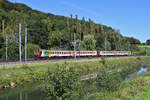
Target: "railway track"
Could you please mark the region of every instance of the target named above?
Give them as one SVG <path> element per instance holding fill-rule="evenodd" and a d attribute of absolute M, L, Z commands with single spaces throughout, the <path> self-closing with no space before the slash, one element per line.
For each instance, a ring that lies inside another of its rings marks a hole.
<path fill-rule="evenodd" d="M 54 59 L 50 60 L 37 60 L 25 61 L 27 62 L 23 61 L 20 63 L 19 61 L 13 62 L 0 62 L 0 68 L 5 67 L 12 67 L 10 66 L 14 67 L 16 66 L 16 67 L 21 65 L 36 64 L 41 64 L 54 62 L 59 61 L 57 62 L 62 61 L 71 61 L 74 59 Z M 129 58 L 142 57 L 145 57 L 143 56 L 124 56 L 122 57 L 106 57 L 106 59 L 122 59 L 127 58 L 125 59 Z M 75 61 L 86 60 L 99 60 L 102 58 L 79 58 Z"/>

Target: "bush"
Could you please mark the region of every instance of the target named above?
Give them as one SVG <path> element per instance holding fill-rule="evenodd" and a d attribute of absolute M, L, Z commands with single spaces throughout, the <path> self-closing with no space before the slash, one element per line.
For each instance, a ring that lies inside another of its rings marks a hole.
<path fill-rule="evenodd" d="M 105 91 L 114 91 L 118 89 L 119 89 L 121 83 L 123 79 L 122 78 L 120 74 L 117 70 L 113 71 L 115 70 L 111 70 L 107 69 L 110 67 L 106 64 L 104 67 L 105 68 L 102 68 L 98 71 L 97 80 L 96 79 L 97 87 L 100 89 L 98 90 Z"/>
<path fill-rule="evenodd" d="M 79 99 L 80 95 L 80 78 L 78 72 L 72 67 L 67 66 L 67 64 L 62 64 L 64 65 L 59 65 L 57 66 L 57 70 L 53 73 L 52 74 L 49 70 L 48 73 L 48 80 L 46 85 L 44 89 L 44 93 L 45 97 L 46 100 L 66 100 L 70 99 L 71 100 L 75 99 Z"/>
<path fill-rule="evenodd" d="M 137 60 L 141 61 L 142 60 L 141 57 L 137 57 Z"/>
<path fill-rule="evenodd" d="M 101 59 L 100 64 L 101 62 L 104 66 L 106 63 L 106 61 L 104 56 L 102 56 Z"/>

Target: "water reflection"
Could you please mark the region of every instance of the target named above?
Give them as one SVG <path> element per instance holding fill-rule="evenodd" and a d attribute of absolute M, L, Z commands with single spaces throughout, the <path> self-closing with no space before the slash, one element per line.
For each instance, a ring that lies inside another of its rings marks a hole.
<path fill-rule="evenodd" d="M 26 100 L 28 99 L 27 92 L 25 95 Z"/>
<path fill-rule="evenodd" d="M 126 75 L 128 76 L 124 79 L 126 80 L 137 77 L 138 76 L 146 72 L 147 72 L 148 68 L 145 66 L 144 66 L 140 68 L 137 73 Z"/>
<path fill-rule="evenodd" d="M 5 96 L 7 97 L 0 98 L 0 100 L 40 100 L 41 96 L 40 98 L 40 94 L 39 96 L 37 95 L 38 96 L 33 95 L 31 95 L 35 93 L 30 94 L 29 97 L 31 98 L 28 98 L 28 95 L 27 93 L 23 94 L 22 91 L 20 94 L 11 96 Z"/>
<path fill-rule="evenodd" d="M 25 86 L 21 86 L 11 89 L 6 89 L 5 91 L 5 89 L 1 91 L 0 92 L 0 100 L 41 100 L 42 96 L 41 87 L 42 83 L 35 83 L 33 84 L 26 84 Z"/>
<path fill-rule="evenodd" d="M 25 92 L 25 97 L 23 96 L 24 94 L 21 92 L 20 91 L 19 98 L 20 96 L 19 100 L 28 100 L 28 94 L 26 93 Z M 6 100 L 12 100 L 12 98 L 8 98 L 8 96 L 6 96 Z M 2 98 L 0 99 L 1 100 L 2 100 Z M 15 100 L 15 97 L 14 99 Z M 16 99 L 17 100 L 17 97 Z"/>

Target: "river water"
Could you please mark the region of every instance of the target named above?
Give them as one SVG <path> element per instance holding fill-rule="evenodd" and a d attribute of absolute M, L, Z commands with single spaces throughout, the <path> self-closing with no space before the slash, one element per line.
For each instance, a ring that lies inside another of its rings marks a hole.
<path fill-rule="evenodd" d="M 42 92 L 42 87 L 44 87 L 44 82 L 38 82 L 36 83 L 27 83 L 23 85 L 21 85 L 17 87 L 10 89 L 6 89 L 0 90 L 0 100 L 42 100 L 43 97 Z M 138 74 L 130 74 L 126 77 L 125 81 L 127 79 L 134 78 L 134 76 L 138 76 L 139 73 L 139 75 L 145 72 L 147 72 L 147 68 L 142 67 L 137 73 Z M 92 87 L 92 89 L 96 90 L 97 89 Z M 86 87 L 88 86 L 83 86 Z M 87 90 L 90 91 L 92 90 Z"/>
<path fill-rule="evenodd" d="M 42 91 L 41 86 L 42 88 L 43 83 L 40 82 L 40 83 L 27 84 L 20 86 L 17 87 L 12 89 L 1 90 L 0 93 L 0 100 L 43 100 L 41 99 L 42 97 Z"/>

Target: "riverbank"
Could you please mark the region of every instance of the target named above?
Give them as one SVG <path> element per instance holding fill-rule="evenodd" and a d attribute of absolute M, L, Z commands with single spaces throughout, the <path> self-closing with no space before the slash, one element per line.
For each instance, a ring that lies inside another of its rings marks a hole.
<path fill-rule="evenodd" d="M 85 100 L 88 98 L 90 100 L 101 100 L 99 99 L 108 100 L 119 100 L 117 99 L 126 100 L 148 100 L 150 97 L 150 71 L 146 72 L 146 73 L 139 76 L 135 78 L 122 82 L 120 88 L 116 91 L 109 92 L 107 91 L 99 92 L 95 92 L 90 95 L 91 96 L 87 96 L 86 95 Z M 88 85 L 88 86 L 92 86 L 90 85 L 92 84 Z"/>
<path fill-rule="evenodd" d="M 89 59 L 91 60 L 72 61 L 74 60 L 66 61 L 54 62 L 43 64 L 45 63 L 37 64 L 23 65 L 11 68 L 9 66 L 7 69 L 7 67 L 0 69 L 0 89 L 5 88 L 12 88 L 18 86 L 18 85 L 30 82 L 34 82 L 38 81 L 45 80 L 47 75 L 47 71 L 50 70 L 52 72 L 56 71 L 56 67 L 63 64 L 68 64 L 70 66 L 76 67 L 80 74 L 80 75 L 84 75 L 92 73 L 94 73 L 102 66 L 102 61 L 99 59 Z M 108 64 L 113 66 L 115 64 L 122 65 L 122 67 L 123 67 L 134 64 L 140 62 L 148 62 L 150 61 L 150 57 L 144 57 L 140 58 L 135 57 L 131 58 L 123 58 L 119 59 L 115 58 L 116 59 L 111 59 L 107 60 Z"/>

